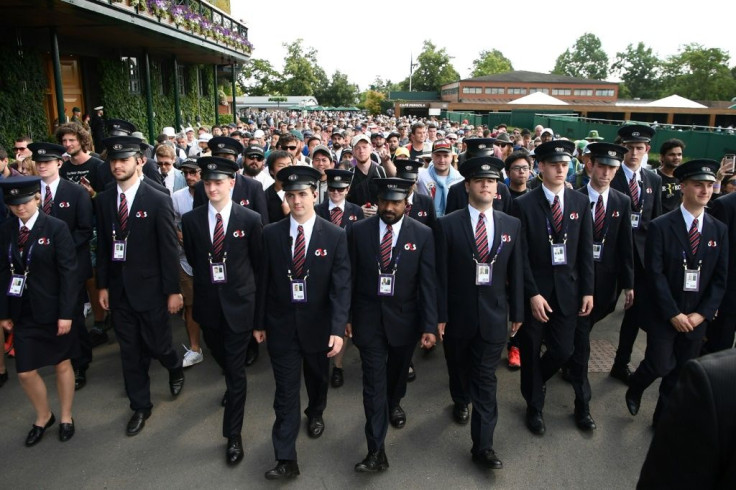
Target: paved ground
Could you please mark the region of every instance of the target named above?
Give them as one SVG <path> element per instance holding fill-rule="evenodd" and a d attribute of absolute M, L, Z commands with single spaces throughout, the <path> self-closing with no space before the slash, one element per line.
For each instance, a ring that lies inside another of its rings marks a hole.
<path fill-rule="evenodd" d="M 650 424 L 656 398 L 656 384 L 645 393 L 640 416 L 631 418 L 624 405 L 624 386 L 599 371 L 589 375 L 593 391 L 592 414 L 600 428 L 592 434 L 583 434 L 574 426 L 572 388 L 558 377 L 549 382 L 545 413 L 547 432 L 542 438 L 529 433 L 524 424 L 524 403 L 519 391 L 519 373 L 502 368 L 498 371 L 500 416 L 494 446 L 505 468 L 494 472 L 480 470 L 471 463 L 469 426 L 459 426 L 452 422 L 446 371 L 441 348 L 429 355 L 416 354 L 417 380 L 410 385 L 403 405 L 409 418 L 404 430 L 389 429 L 387 441 L 388 471 L 377 475 L 355 474 L 352 466 L 366 455 L 358 352 L 352 345 L 346 357 L 346 385 L 330 392 L 325 416 L 326 432 L 320 440 L 310 440 L 303 431 L 297 442 L 301 477 L 287 484 L 289 488 L 471 489 L 491 486 L 507 489 L 602 489 L 633 488 L 652 435 Z M 87 387 L 76 394 L 74 414 L 78 432 L 69 443 L 59 443 L 55 425 L 37 447 L 25 448 L 23 442 L 34 419 L 31 406 L 19 387 L 12 360 L 8 363 L 12 378 L 0 391 L 0 476 L 3 488 L 65 489 L 138 488 L 271 488 L 280 484 L 265 480 L 262 474 L 274 464 L 271 442 L 273 379 L 266 351 L 249 372 L 249 388 L 243 437 L 246 448 L 245 460 L 233 469 L 224 463 L 225 439 L 220 437 L 224 382 L 214 361 L 205 352 L 205 362 L 188 370 L 185 388 L 177 401 L 170 398 L 167 372 L 157 364 L 151 366 L 154 411 L 141 435 L 130 438 L 123 431 L 131 413 L 123 390 L 118 345 L 113 343 L 96 349 Z M 597 357 L 609 356 L 607 349 L 616 344 L 621 311 L 596 326 L 593 335 Z M 43 370 L 53 407 L 58 407 L 53 376 L 50 369 Z M 642 359 L 646 336 L 642 331 L 634 352 L 634 365 Z M 175 319 L 175 339 L 179 345 L 186 335 L 179 319 Z"/>

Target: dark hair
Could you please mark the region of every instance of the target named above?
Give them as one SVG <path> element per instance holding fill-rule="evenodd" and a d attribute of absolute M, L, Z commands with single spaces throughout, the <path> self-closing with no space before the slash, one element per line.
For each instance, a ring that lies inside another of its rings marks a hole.
<path fill-rule="evenodd" d="M 420 122 L 417 122 L 411 125 L 411 134 L 414 134 L 416 130 L 417 129 L 421 129 L 426 127 L 424 123 Z"/>
<path fill-rule="evenodd" d="M 0 160 L 4 160 L 8 158 L 8 154 L 4 147 L 0 146 Z"/>
<path fill-rule="evenodd" d="M 506 158 L 504 162 L 506 171 L 509 172 L 511 164 L 520 159 L 524 159 L 531 167 L 533 162 L 529 155 L 528 151 L 521 149 L 523 150 L 517 150 L 513 152 Z"/>
<path fill-rule="evenodd" d="M 272 150 L 269 154 L 266 160 L 266 165 L 269 171 L 273 169 L 273 165 L 274 165 L 276 161 L 285 158 L 289 158 L 293 164 L 293 157 L 288 151 L 282 150 Z"/>
<path fill-rule="evenodd" d="M 21 142 L 32 143 L 33 141 L 31 137 L 26 135 L 24 135 L 15 139 L 15 142 Z"/>
<path fill-rule="evenodd" d="M 529 129 L 525 128 L 521 130 L 521 136 L 531 135 L 531 131 Z"/>
<path fill-rule="evenodd" d="M 55 132 L 55 137 L 60 145 L 63 137 L 68 134 L 73 134 L 78 140 L 83 151 L 86 152 L 93 151 L 93 141 L 89 132 L 80 124 L 76 122 L 71 122 L 60 125 Z"/>
<path fill-rule="evenodd" d="M 279 137 L 278 146 L 282 148 L 290 143 L 294 142 L 298 142 L 298 140 L 296 136 L 289 132 L 287 132 Z"/>
<path fill-rule="evenodd" d="M 659 151 L 660 155 L 665 155 L 669 151 L 674 148 L 680 148 L 684 151 L 685 147 L 685 143 L 681 140 L 674 138 L 676 139 L 670 139 L 664 142 L 661 146 Z"/>

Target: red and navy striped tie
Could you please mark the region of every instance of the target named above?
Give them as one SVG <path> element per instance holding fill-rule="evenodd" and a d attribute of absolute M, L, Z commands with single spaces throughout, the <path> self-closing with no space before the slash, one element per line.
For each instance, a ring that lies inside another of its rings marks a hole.
<path fill-rule="evenodd" d="M 383 238 L 380 245 L 380 255 L 381 265 L 382 269 L 386 270 L 389 266 L 391 259 L 392 242 L 393 242 L 392 225 L 387 225 Z"/>
<path fill-rule="evenodd" d="M 639 204 L 639 188 L 638 183 L 636 179 L 636 174 L 634 174 L 629 182 L 629 188 L 630 194 L 634 208 L 638 208 Z"/>
<path fill-rule="evenodd" d="M 222 217 L 220 213 L 216 213 L 216 222 L 214 231 L 213 236 L 213 256 L 219 261 L 222 257 L 223 248 L 224 242 L 224 230 Z"/>
<path fill-rule="evenodd" d="M 21 226 L 19 231 L 18 242 L 18 247 L 21 252 L 22 252 L 28 240 L 30 234 L 30 230 L 25 226 Z"/>
<path fill-rule="evenodd" d="M 594 234 L 597 240 L 600 240 L 602 235 L 605 217 L 605 209 L 603 204 L 603 200 L 601 195 L 599 195 L 595 208 L 594 227 Z"/>
<path fill-rule="evenodd" d="M 560 233 L 562 226 L 562 212 L 558 196 L 555 196 L 551 208 L 554 228 L 556 233 Z"/>
<path fill-rule="evenodd" d="M 51 186 L 47 185 L 45 187 L 45 195 L 42 209 L 45 214 L 49 215 L 51 214 L 52 204 L 52 197 L 50 187 Z"/>
<path fill-rule="evenodd" d="M 338 207 L 334 207 L 331 211 L 330 215 L 330 219 L 332 223 L 338 226 L 341 226 L 343 215 L 343 214 L 342 210 Z"/>
<path fill-rule="evenodd" d="M 487 263 L 489 255 L 489 250 L 487 232 L 485 224 L 485 217 L 484 213 L 480 213 L 478 219 L 475 231 L 475 235 L 476 247 L 478 251 L 480 263 Z"/>
<path fill-rule="evenodd" d="M 697 218 L 693 220 L 691 227 L 689 231 L 689 239 L 692 255 L 696 256 L 698 251 L 700 240 L 700 233 L 698 230 L 698 220 Z"/>
<path fill-rule="evenodd" d="M 127 201 L 124 193 L 120 193 L 119 215 L 119 219 L 122 235 L 126 232 L 127 228 L 128 216 L 128 210 Z"/>
<path fill-rule="evenodd" d="M 306 257 L 305 240 L 303 225 L 299 225 L 297 229 L 298 232 L 295 243 L 293 257 L 293 272 L 295 277 L 301 277 L 302 275 Z"/>

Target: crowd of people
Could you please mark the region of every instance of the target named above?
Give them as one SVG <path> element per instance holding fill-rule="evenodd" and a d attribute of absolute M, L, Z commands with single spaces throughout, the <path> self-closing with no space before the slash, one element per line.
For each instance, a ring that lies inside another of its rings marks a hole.
<path fill-rule="evenodd" d="M 223 427 L 228 465 L 243 460 L 242 432 L 247 385 L 245 368 L 258 361 L 260 344 L 266 344 L 275 380 L 273 440 L 276 465 L 265 473 L 267 479 L 289 479 L 298 476 L 296 441 L 301 423 L 299 392 L 303 370 L 307 397 L 307 436 L 318 439 L 324 432 L 328 388 L 344 384 L 343 356 L 350 341 L 360 351 L 367 456 L 354 466 L 357 472 L 385 471 L 389 465 L 384 444 L 389 425 L 399 430 L 408 423 L 401 402 L 415 374 L 412 358 L 417 347 L 431 351 L 441 342 L 447 367 L 453 421 L 470 425 L 472 460 L 482 468 L 502 469 L 493 438 L 498 416 L 495 373 L 505 350 L 508 367 L 520 370 L 527 428 L 537 436 L 547 432 L 543 414 L 547 381 L 560 371 L 573 387 L 575 424 L 583 432 L 595 431 L 588 374 L 591 328 L 614 310 L 622 294 L 625 311 L 611 376 L 628 386 L 621 404 L 636 416 L 644 390 L 661 378 L 653 425 L 678 416 L 670 405 L 680 373 L 690 359 L 734 347 L 736 266 L 730 259 L 736 246 L 736 181 L 733 158 L 684 160 L 685 144 L 676 138 L 662 143 L 657 164 L 647 161 L 655 128 L 636 124 L 620 126 L 616 141 L 605 143 L 595 130 L 576 142 L 558 137 L 551 128 L 488 128 L 443 120 L 354 115 L 248 112 L 236 124 L 164 129 L 151 146 L 131 122 L 107 118 L 105 135 L 98 130 L 104 108 L 98 107 L 88 127 L 76 120 L 57 127 L 54 143 L 16 138 L 13 159 L 0 147 L 0 283 L 9 284 L 0 304 L 6 354 L 14 356 L 18 378 L 36 413 L 25 445 L 35 446 L 55 421 L 38 368 L 55 366 L 59 396 L 59 439 L 66 442 L 74 436 L 73 393 L 85 387 L 94 347 L 109 342 L 111 328 L 119 345 L 126 393 L 132 414 L 125 431 L 130 437 L 142 432 L 153 408 L 148 371 L 154 358 L 168 371 L 171 396 L 176 397 L 185 386 L 185 371 L 211 355 L 225 376 Z M 173 345 L 170 315 L 182 313 L 189 343 L 182 356 Z M 629 368 L 638 329 L 647 330 L 647 353 L 634 373 Z M 657 463 L 647 462 L 647 482 L 656 482 Z M 4 357 L 0 356 L 0 386 L 9 380 Z M 95 318 L 87 329 L 86 309 Z"/>

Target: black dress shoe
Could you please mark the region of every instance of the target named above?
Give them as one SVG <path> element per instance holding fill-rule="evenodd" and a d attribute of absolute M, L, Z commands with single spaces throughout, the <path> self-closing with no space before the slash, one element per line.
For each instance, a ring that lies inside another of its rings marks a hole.
<path fill-rule="evenodd" d="M 171 395 L 175 397 L 179 395 L 184 385 L 185 380 L 183 368 L 180 367 L 169 371 L 169 383 Z"/>
<path fill-rule="evenodd" d="M 0 375 L 0 387 L 1 387 L 7 382 L 9 378 L 7 370 L 5 370 L 7 371 L 1 374 Z M 3 355 L 2 351 L 1 353 L 0 351 L 0 355 Z"/>
<path fill-rule="evenodd" d="M 300 474 L 298 465 L 296 461 L 282 460 L 284 461 L 278 461 L 276 467 L 266 472 L 265 475 L 266 479 L 272 480 L 283 479 L 292 479 Z"/>
<path fill-rule="evenodd" d="M 245 359 L 246 366 L 250 366 L 255 363 L 259 356 L 259 344 L 254 341 L 249 341 L 246 354 L 246 361 Z"/>
<path fill-rule="evenodd" d="M 98 327 L 92 327 L 89 331 L 89 337 L 90 343 L 92 348 L 108 343 L 109 339 L 108 335 L 102 328 Z"/>
<path fill-rule="evenodd" d="M 51 416 L 47 423 L 42 427 L 34 424 L 29 432 L 25 442 L 25 446 L 29 447 L 33 446 L 40 442 L 43 437 L 45 430 L 52 426 L 55 422 L 55 417 L 53 413 L 51 413 Z"/>
<path fill-rule="evenodd" d="M 455 402 L 453 409 L 453 417 L 455 421 L 459 424 L 464 425 L 468 423 L 469 419 L 469 412 L 468 405 L 463 403 Z"/>
<path fill-rule="evenodd" d="M 529 430 L 534 434 L 539 435 L 543 435 L 546 429 L 543 417 L 542 412 L 533 408 L 529 407 L 526 414 L 526 424 Z"/>
<path fill-rule="evenodd" d="M 74 436 L 75 432 L 75 427 L 73 419 L 71 423 L 60 423 L 59 430 L 59 439 L 61 442 L 65 442 L 69 440 Z"/>
<path fill-rule="evenodd" d="M 226 391 L 223 396 L 222 400 L 221 401 L 221 406 L 224 407 L 227 405 L 228 392 Z"/>
<path fill-rule="evenodd" d="M 390 422 L 392 426 L 398 429 L 403 428 L 406 423 L 406 415 L 403 409 L 398 405 L 390 409 Z"/>
<path fill-rule="evenodd" d="M 631 372 L 627 364 L 614 363 L 609 374 L 612 377 L 621 381 L 625 384 L 629 385 L 629 379 L 631 375 Z"/>
<path fill-rule="evenodd" d="M 412 382 L 416 380 L 416 374 L 413 362 L 411 362 L 409 366 L 407 378 L 407 382 Z"/>
<path fill-rule="evenodd" d="M 308 433 L 309 437 L 314 439 L 318 438 L 323 434 L 325 426 L 322 416 L 317 416 L 308 418 Z"/>
<path fill-rule="evenodd" d="M 377 451 L 370 451 L 364 460 L 356 464 L 354 468 L 356 472 L 366 472 L 371 473 L 386 470 L 389 466 L 386 455 L 384 450 Z"/>
<path fill-rule="evenodd" d="M 575 410 L 575 421 L 578 428 L 584 431 L 592 431 L 598 429 L 588 410 Z"/>
<path fill-rule="evenodd" d="M 228 465 L 236 465 L 242 460 L 244 456 L 244 452 L 242 444 L 242 439 L 240 435 L 228 437 L 228 442 L 226 452 L 226 461 Z"/>
<path fill-rule="evenodd" d="M 333 367 L 331 379 L 331 385 L 334 389 L 343 386 L 344 382 L 344 377 L 343 368 Z"/>
<path fill-rule="evenodd" d="M 630 387 L 625 394 L 625 398 L 627 407 L 631 415 L 636 416 L 639 410 L 641 401 L 642 393 L 634 390 Z"/>
<path fill-rule="evenodd" d="M 502 469 L 503 465 L 499 458 L 495 454 L 495 453 L 491 448 L 480 453 L 473 453 L 472 457 L 472 461 L 486 468 L 493 469 Z"/>
<path fill-rule="evenodd" d="M 74 369 L 75 385 L 75 392 L 81 389 L 85 386 L 87 381 L 86 376 L 86 368 L 81 368 L 77 369 Z"/>
<path fill-rule="evenodd" d="M 130 419 L 127 425 L 126 432 L 127 436 L 132 436 L 136 435 L 144 428 L 145 424 L 145 420 L 149 418 L 151 414 L 151 410 L 136 410 Z"/>

